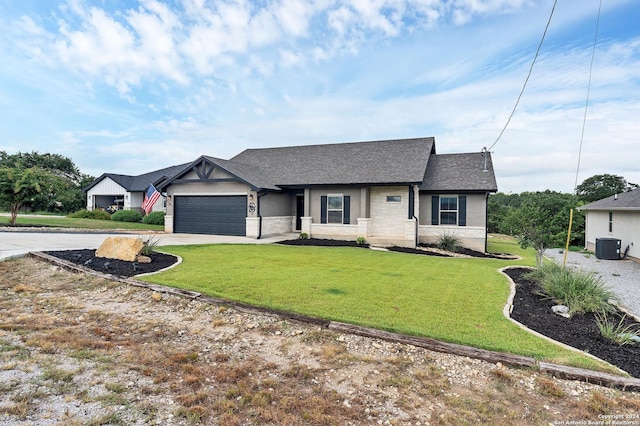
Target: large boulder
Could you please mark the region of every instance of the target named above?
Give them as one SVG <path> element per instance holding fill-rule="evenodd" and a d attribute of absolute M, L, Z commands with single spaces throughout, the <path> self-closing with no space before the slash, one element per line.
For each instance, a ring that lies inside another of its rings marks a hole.
<path fill-rule="evenodd" d="M 127 261 L 136 261 L 144 246 L 144 242 L 141 238 L 119 237 L 107 237 L 96 251 L 95 256 L 104 258 L 117 259 Z"/>

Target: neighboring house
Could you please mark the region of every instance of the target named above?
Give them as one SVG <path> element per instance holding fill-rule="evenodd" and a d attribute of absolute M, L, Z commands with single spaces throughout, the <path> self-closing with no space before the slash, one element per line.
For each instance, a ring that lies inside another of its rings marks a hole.
<path fill-rule="evenodd" d="M 130 210 L 136 210 L 142 213 L 141 205 L 144 199 L 144 195 L 150 184 L 157 186 L 180 171 L 189 164 L 181 164 L 183 165 L 174 166 L 137 176 L 122 175 L 118 174 L 106 173 L 94 180 L 85 190 L 87 197 L 87 202 L 86 206 L 87 210 L 102 209 L 112 212 L 123 209 Z M 164 210 L 164 198 L 162 197 L 154 206 L 153 210 Z"/>
<path fill-rule="evenodd" d="M 306 233 L 309 237 L 353 240 L 363 236 L 369 243 L 413 247 L 419 242 L 434 243 L 444 234 L 456 236 L 464 246 L 481 251 L 486 250 L 487 232 L 487 200 L 489 193 L 498 191 L 490 155 L 486 152 L 436 155 L 434 138 L 409 139 L 256 149 L 249 149 L 228 160 L 205 156 L 200 157 L 156 186 L 166 197 L 165 232 L 235 235 L 257 238 L 294 232 Z"/>
<path fill-rule="evenodd" d="M 586 249 L 596 252 L 596 240 L 611 238 L 621 240 L 621 255 L 628 248 L 628 256 L 640 261 L 640 187 L 629 191 L 611 196 L 580 207 L 578 209 L 586 211 L 585 232 Z"/>

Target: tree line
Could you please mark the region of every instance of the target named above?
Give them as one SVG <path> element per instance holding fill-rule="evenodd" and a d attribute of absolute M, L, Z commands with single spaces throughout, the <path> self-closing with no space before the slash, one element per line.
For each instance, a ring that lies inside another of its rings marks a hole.
<path fill-rule="evenodd" d="M 567 238 L 571 213 L 573 209 L 573 217 L 569 245 L 584 247 L 585 241 L 585 213 L 576 208 L 592 202 L 637 188 L 638 184 L 630 183 L 623 177 L 609 174 L 602 174 L 593 176 L 583 181 L 576 189 L 575 194 L 562 193 L 548 190 L 535 192 L 526 192 L 515 194 L 496 193 L 489 197 L 488 208 L 488 232 L 510 235 L 517 238 L 523 248 L 532 247 L 537 251 L 540 262 L 545 249 L 549 247 L 564 247 Z"/>

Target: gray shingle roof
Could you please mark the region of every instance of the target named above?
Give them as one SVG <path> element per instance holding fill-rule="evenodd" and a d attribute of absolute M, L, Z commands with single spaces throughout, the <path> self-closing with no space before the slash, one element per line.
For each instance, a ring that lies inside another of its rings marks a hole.
<path fill-rule="evenodd" d="M 485 159 L 482 152 L 476 153 L 444 154 L 435 155 L 431 156 L 427 165 L 424 179 L 421 186 L 421 190 L 428 191 L 439 191 L 443 192 L 460 191 L 470 191 L 493 192 L 497 192 L 497 185 L 490 153 L 486 152 L 486 172 L 485 169 Z"/>
<path fill-rule="evenodd" d="M 421 191 L 469 191 L 496 192 L 497 187 L 490 154 L 487 154 L 486 171 L 482 171 L 485 165 L 483 153 L 448 154 L 436 155 L 434 137 L 406 139 L 255 149 L 247 149 L 229 160 L 206 156 L 201 156 L 193 162 L 170 167 L 137 176 L 105 174 L 92 183 L 86 191 L 105 177 L 109 177 L 130 191 L 144 191 L 151 182 L 161 189 L 172 181 L 189 172 L 194 165 L 205 159 L 258 189 L 277 190 L 288 187 L 305 187 L 317 185 L 374 185 L 397 184 L 421 184 Z"/>
<path fill-rule="evenodd" d="M 422 182 L 426 165 L 430 155 L 435 152 L 434 137 L 423 138 L 362 142 L 245 150 L 231 159 L 232 162 L 251 166 L 272 184 L 281 187 L 342 184 L 373 184 L 418 183 Z"/>
<path fill-rule="evenodd" d="M 582 210 L 640 210 L 640 188 L 636 188 L 631 191 L 625 192 L 596 201 L 580 207 L 577 209 Z"/>
<path fill-rule="evenodd" d="M 191 163 L 187 163 L 168 167 L 137 176 L 124 175 L 120 174 L 106 173 L 97 178 L 89 185 L 85 189 L 86 192 L 96 185 L 106 177 L 111 179 L 130 192 L 146 191 L 150 184 L 156 185 L 164 180 L 173 176 Z"/>
<path fill-rule="evenodd" d="M 131 191 L 146 191 L 150 184 L 158 185 L 163 181 L 172 177 L 181 171 L 191 163 L 187 163 L 165 168 L 134 177 L 133 181 L 130 188 Z"/>

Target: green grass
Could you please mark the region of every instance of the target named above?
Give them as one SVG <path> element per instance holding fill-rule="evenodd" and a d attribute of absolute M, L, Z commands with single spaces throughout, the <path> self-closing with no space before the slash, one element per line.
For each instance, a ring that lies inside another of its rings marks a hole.
<path fill-rule="evenodd" d="M 512 260 L 445 258 L 350 248 L 326 247 L 298 247 L 275 245 L 210 245 L 162 247 L 165 251 L 181 256 L 184 262 L 174 269 L 152 276 L 144 277 L 146 281 L 200 292 L 204 294 L 272 309 L 299 313 L 325 319 L 350 323 L 487 349 L 531 356 L 543 360 L 590 368 L 602 365 L 580 354 L 564 349 L 525 332 L 504 317 L 502 311 L 509 294 L 508 279 L 497 271 L 506 265 L 532 265 L 536 262 L 533 250 L 523 251 L 514 241 L 503 238 L 493 238 L 489 251 L 524 255 L 524 259 Z"/>
<path fill-rule="evenodd" d="M 70 218 L 61 216 L 43 217 L 35 217 L 28 215 L 23 215 L 19 214 L 16 221 L 16 226 L 51 227 L 112 230 L 116 229 L 139 230 L 152 230 L 161 231 L 165 228 L 160 225 L 150 225 L 142 223 L 136 223 L 122 222 L 107 220 L 84 219 Z M 0 219 L 0 226 L 8 226 L 11 218 L 2 216 Z"/>

